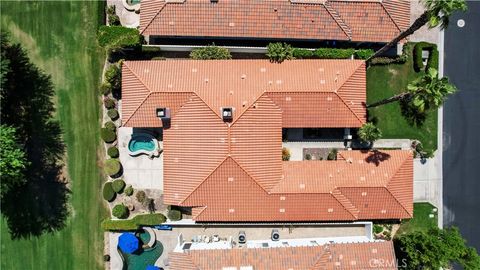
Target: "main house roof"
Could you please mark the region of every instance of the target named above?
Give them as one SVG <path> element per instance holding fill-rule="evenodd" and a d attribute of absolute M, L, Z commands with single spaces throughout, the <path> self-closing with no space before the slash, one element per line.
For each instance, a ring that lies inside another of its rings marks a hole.
<path fill-rule="evenodd" d="M 216 3 L 206 0 L 146 0 L 141 3 L 140 30 L 143 35 L 152 35 L 172 37 L 203 37 L 267 39 L 330 40 L 365 42 L 388 42 L 401 32 L 408 28 L 410 21 L 410 0 L 262 0 L 258 1 L 242 0 L 233 1 L 227 0 L 221 0 Z"/>
<path fill-rule="evenodd" d="M 337 161 L 282 161 L 282 127 L 358 127 L 365 122 L 365 69 L 363 61 L 349 60 L 313 60 L 289 61 L 276 65 L 264 60 L 190 61 L 155 61 L 125 62 L 123 66 L 121 115 L 125 126 L 136 127 L 162 127 L 162 122 L 155 116 L 156 107 L 167 107 L 172 109 L 171 127 L 164 129 L 164 203 L 193 207 L 193 218 L 198 221 L 302 221 L 325 220 L 391 219 L 407 218 L 412 216 L 413 165 L 411 151 L 376 151 L 370 152 L 340 151 Z M 224 122 L 219 115 L 221 107 L 234 107 L 233 122 Z"/>
<path fill-rule="evenodd" d="M 174 61 L 126 61 L 122 69 L 122 118 L 125 126 L 148 127 L 157 127 L 162 124 L 155 115 L 155 106 L 160 105 L 171 108 L 173 116 L 188 101 L 197 97 L 220 119 L 220 107 L 234 107 L 234 122 L 261 98 L 267 98 L 275 103 L 284 113 L 281 124 L 283 128 L 306 127 L 360 127 L 366 120 L 366 74 L 364 61 L 358 60 L 300 60 L 286 61 L 280 64 L 272 63 L 266 60 L 217 60 L 203 61 L 178 60 Z"/>
<path fill-rule="evenodd" d="M 261 270 L 280 269 L 303 270 L 338 269 L 369 269 L 396 270 L 396 260 L 392 241 L 386 242 L 350 243 L 334 244 L 330 244 L 319 246 L 297 247 L 261 248 L 228 249 L 206 250 L 192 250 L 184 253 L 176 252 L 169 253 L 170 265 L 171 270 L 225 269 L 250 269 Z"/>

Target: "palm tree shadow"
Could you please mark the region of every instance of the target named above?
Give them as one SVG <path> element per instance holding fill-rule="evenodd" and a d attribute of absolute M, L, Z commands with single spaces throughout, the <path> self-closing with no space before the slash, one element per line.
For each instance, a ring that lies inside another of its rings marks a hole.
<path fill-rule="evenodd" d="M 6 221 L 12 239 L 27 238 L 57 231 L 65 227 L 69 212 L 68 207 L 68 200 L 71 193 L 67 185 L 66 177 L 62 175 L 64 167 L 63 162 L 65 147 L 62 137 L 62 130 L 58 121 L 54 119 L 55 107 L 52 100 L 55 94 L 55 90 L 50 77 L 31 63 L 25 51 L 20 44 L 11 44 L 8 39 L 8 34 L 1 32 L 2 59 L 8 59 L 8 67 L 2 79 L 1 92 L 2 104 L 1 109 L 2 123 L 14 127 L 17 131 L 18 140 L 22 142 L 29 164 L 24 173 L 25 183 L 9 191 L 1 200 L 2 206 L 1 212 Z"/>
<path fill-rule="evenodd" d="M 390 159 L 391 155 L 387 153 L 383 152 L 379 151 L 381 150 L 373 149 L 375 150 L 362 150 L 362 153 L 368 153 L 368 155 L 365 159 L 366 162 L 369 163 L 373 163 L 377 166 L 379 166 L 381 162 L 383 162 L 389 159 Z"/>

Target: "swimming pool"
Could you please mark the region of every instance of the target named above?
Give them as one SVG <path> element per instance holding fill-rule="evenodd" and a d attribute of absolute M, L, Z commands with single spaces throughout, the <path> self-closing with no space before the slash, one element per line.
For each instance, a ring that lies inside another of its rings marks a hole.
<path fill-rule="evenodd" d="M 128 149 L 131 155 L 133 156 L 143 154 L 151 155 L 155 155 L 156 152 L 158 152 L 158 142 L 152 135 L 144 133 L 140 133 L 142 134 L 133 134 L 128 144 Z"/>

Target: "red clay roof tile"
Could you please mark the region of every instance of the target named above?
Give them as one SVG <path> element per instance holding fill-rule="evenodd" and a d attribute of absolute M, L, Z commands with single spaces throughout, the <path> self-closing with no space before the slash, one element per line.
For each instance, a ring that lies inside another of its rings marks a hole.
<path fill-rule="evenodd" d="M 309 1 L 270 0 L 256 1 L 241 0 L 235 1 L 220 1 L 214 4 L 207 0 L 189 0 L 182 3 L 167 3 L 161 0 L 146 0 L 142 2 L 140 21 L 140 31 L 145 35 L 169 36 L 174 37 L 204 37 L 284 39 L 365 41 L 370 42 L 387 42 L 409 26 L 410 12 L 410 3 L 405 0 L 366 1 Z"/>

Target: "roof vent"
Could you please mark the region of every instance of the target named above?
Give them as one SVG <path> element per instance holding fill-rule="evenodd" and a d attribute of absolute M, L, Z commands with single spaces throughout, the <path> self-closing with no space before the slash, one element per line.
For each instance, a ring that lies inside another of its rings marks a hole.
<path fill-rule="evenodd" d="M 280 235 L 277 229 L 273 229 L 271 233 L 271 240 L 274 241 L 278 241 L 280 239 Z"/>
<path fill-rule="evenodd" d="M 231 107 L 222 107 L 221 109 L 221 113 L 223 121 L 227 122 L 231 122 L 233 119 L 233 108 Z"/>
<path fill-rule="evenodd" d="M 246 242 L 246 235 L 245 231 L 240 231 L 238 237 L 238 242 L 241 244 L 245 244 Z"/>
<path fill-rule="evenodd" d="M 161 108 L 156 108 L 156 116 L 162 121 L 163 127 L 169 127 L 170 125 L 171 116 L 170 112 L 170 108 L 160 107 Z"/>

